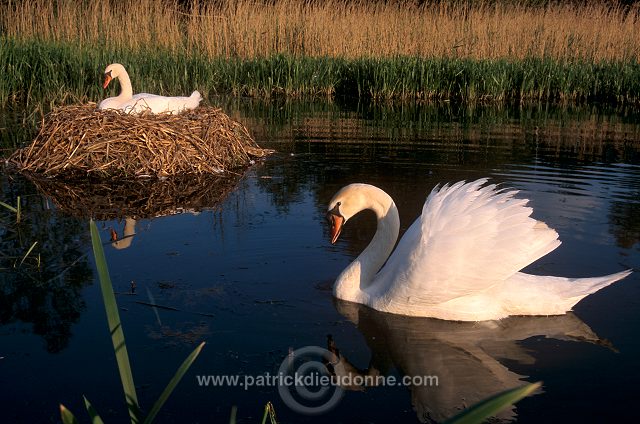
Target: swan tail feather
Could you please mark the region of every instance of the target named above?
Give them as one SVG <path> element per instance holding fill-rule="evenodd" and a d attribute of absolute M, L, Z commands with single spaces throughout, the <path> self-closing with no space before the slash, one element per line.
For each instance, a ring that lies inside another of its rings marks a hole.
<path fill-rule="evenodd" d="M 200 92 L 196 90 L 191 94 L 190 98 L 197 101 L 199 104 L 202 100 L 202 96 Z"/>
<path fill-rule="evenodd" d="M 503 287 L 505 312 L 510 315 L 560 315 L 572 310 L 575 305 L 586 297 L 628 276 L 632 271 L 627 270 L 605 276 L 585 278 L 570 278 L 543 276 L 537 276 L 519 273 L 512 279 L 507 281 Z M 532 302 L 531 299 L 545 299 L 544 303 Z"/>
<path fill-rule="evenodd" d="M 604 276 L 598 277 L 584 278 L 570 279 L 571 283 L 571 288 L 566 292 L 571 296 L 570 298 L 578 300 L 575 303 L 587 296 L 596 292 L 605 287 L 630 275 L 632 271 L 630 270 L 631 269 Z"/>

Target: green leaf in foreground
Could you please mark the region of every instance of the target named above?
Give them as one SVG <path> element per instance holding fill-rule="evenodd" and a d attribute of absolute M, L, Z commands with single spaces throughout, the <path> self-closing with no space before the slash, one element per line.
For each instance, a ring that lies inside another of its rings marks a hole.
<path fill-rule="evenodd" d="M 0 201 L 0 205 L 4 207 L 10 211 L 14 213 L 17 213 L 18 211 L 16 208 L 4 202 Z"/>
<path fill-rule="evenodd" d="M 84 395 L 83 397 L 85 405 L 85 406 L 89 415 L 91 419 L 91 423 L 94 424 L 104 424 L 103 421 L 95 409 Z"/>
<path fill-rule="evenodd" d="M 31 246 L 23 257 L 20 263 L 20 267 L 21 266 L 33 250 L 37 244 L 39 242 L 35 241 Z"/>
<path fill-rule="evenodd" d="M 74 415 L 62 404 L 60 404 L 60 409 L 61 419 L 63 424 L 78 424 L 78 422 Z"/>
<path fill-rule="evenodd" d="M 110 332 L 112 339 L 118 367 L 127 405 L 132 423 L 139 423 L 140 411 L 127 350 L 123 330 L 119 316 L 118 309 L 100 237 L 95 222 L 91 219 L 90 228 L 93 251 L 100 282 L 101 289 Z"/>
<path fill-rule="evenodd" d="M 197 357 L 204 346 L 206 342 L 202 342 L 184 361 L 157 400 L 152 407 L 148 415 L 143 422 L 146 424 L 152 422 L 159 411 L 175 388 Z"/>
<path fill-rule="evenodd" d="M 266 424 L 266 420 L 268 416 L 271 424 L 277 424 L 277 418 L 276 420 L 275 410 L 272 403 L 269 400 L 265 406 L 263 418 L 261 424 Z"/>
<path fill-rule="evenodd" d="M 233 405 L 231 409 L 229 424 L 236 424 L 237 416 L 237 406 L 235 405 Z"/>
<path fill-rule="evenodd" d="M 504 391 L 479 402 L 446 421 L 445 424 L 479 424 L 489 417 L 495 415 L 501 411 L 537 390 L 541 386 L 542 382 L 537 382 L 520 387 Z"/>

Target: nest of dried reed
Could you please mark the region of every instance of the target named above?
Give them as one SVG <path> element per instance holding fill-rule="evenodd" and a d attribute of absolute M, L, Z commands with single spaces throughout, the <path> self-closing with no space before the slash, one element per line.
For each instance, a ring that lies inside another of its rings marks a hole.
<path fill-rule="evenodd" d="M 113 110 L 98 110 L 94 104 L 61 107 L 48 114 L 43 120 L 39 133 L 30 145 L 15 152 L 9 159 L 9 163 L 26 172 L 39 174 L 49 177 L 64 175 L 77 176 L 93 175 L 103 177 L 128 178 L 146 176 L 162 177 L 189 174 L 218 174 L 248 165 L 253 158 L 266 156 L 273 151 L 260 148 L 243 125 L 232 119 L 219 108 L 201 107 L 176 115 L 144 113 L 135 115 Z"/>
<path fill-rule="evenodd" d="M 123 182 L 84 179 L 71 182 L 56 178 L 30 178 L 39 191 L 52 200 L 56 207 L 68 214 L 79 218 L 91 218 L 102 221 L 122 218 L 145 219 L 187 212 L 198 212 L 202 210 L 218 208 L 230 193 L 234 191 L 243 179 L 242 175 L 231 174 L 213 175 L 201 175 L 177 176 L 162 179 L 136 179 Z"/>

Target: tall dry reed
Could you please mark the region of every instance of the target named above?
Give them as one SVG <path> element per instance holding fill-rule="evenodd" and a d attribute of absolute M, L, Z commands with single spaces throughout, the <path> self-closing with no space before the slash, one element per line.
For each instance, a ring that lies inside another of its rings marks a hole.
<path fill-rule="evenodd" d="M 11 38 L 73 42 L 81 45 L 135 50 L 162 49 L 214 57 L 256 58 L 280 53 L 318 57 L 326 56 L 348 58 L 407 56 L 484 59 L 539 57 L 565 61 L 637 61 L 640 57 L 640 8 L 626 9 L 614 2 L 602 1 L 580 6 L 556 3 L 536 7 L 512 2 L 478 1 L 467 7 L 464 2 L 437 2 L 420 5 L 413 1 L 383 2 L 332 0 L 311 2 L 300 0 L 224 0 L 214 1 L 194 0 L 184 7 L 175 1 L 135 0 L 45 0 L 41 1 L 8 1 L 0 4 L 0 32 Z"/>

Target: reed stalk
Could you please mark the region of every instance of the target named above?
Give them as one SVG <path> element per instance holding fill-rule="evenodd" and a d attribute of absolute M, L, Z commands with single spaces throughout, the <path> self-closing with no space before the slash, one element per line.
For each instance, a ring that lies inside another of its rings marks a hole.
<path fill-rule="evenodd" d="M 297 56 L 350 58 L 412 56 L 428 58 L 519 59 L 534 57 L 568 61 L 637 61 L 640 56 L 640 9 L 609 1 L 564 2 L 500 1 L 433 1 L 419 2 L 408 0 L 383 2 L 359 0 L 332 0 L 322 1 L 282 0 L 266 2 L 258 0 L 235 0 L 178 2 L 174 0 L 103 0 L 97 1 L 43 0 L 38 2 L 18 1 L 3 2 L 0 6 L 0 27 L 6 37 L 21 40 L 43 40 L 62 43 L 76 43 L 81 47 L 122 49 L 137 51 L 162 49 L 177 53 L 202 54 L 209 58 L 220 57 L 249 59 L 280 54 Z"/>

